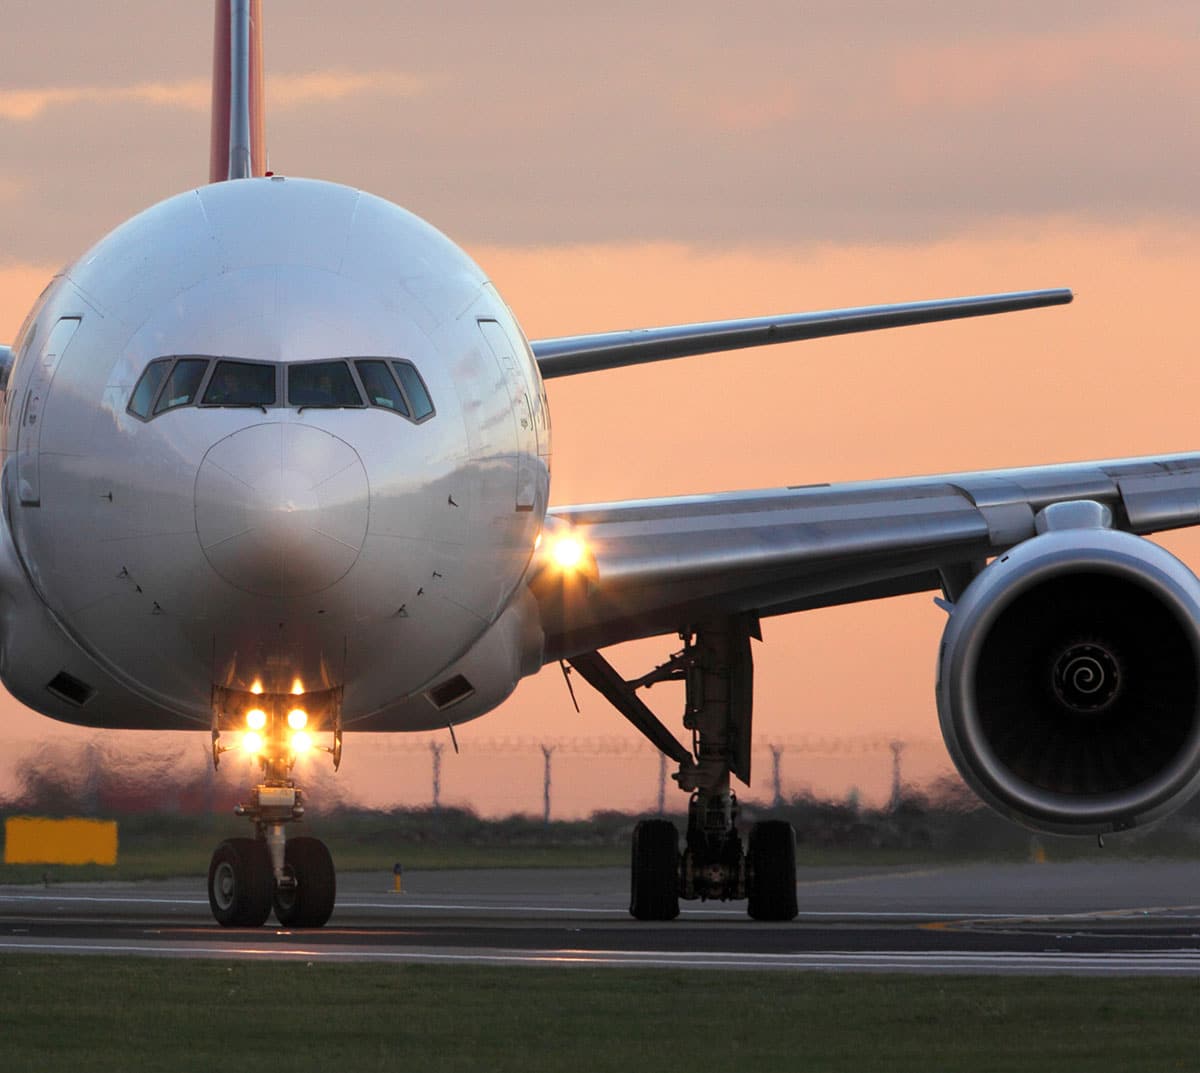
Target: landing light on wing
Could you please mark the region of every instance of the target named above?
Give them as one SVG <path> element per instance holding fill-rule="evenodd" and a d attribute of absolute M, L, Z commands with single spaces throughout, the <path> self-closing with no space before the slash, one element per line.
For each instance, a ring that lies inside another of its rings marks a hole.
<path fill-rule="evenodd" d="M 580 537 L 572 533 L 567 533 L 550 538 L 551 542 L 549 550 L 551 559 L 558 568 L 566 572 L 576 571 L 583 564 L 586 554 L 586 545 Z"/>

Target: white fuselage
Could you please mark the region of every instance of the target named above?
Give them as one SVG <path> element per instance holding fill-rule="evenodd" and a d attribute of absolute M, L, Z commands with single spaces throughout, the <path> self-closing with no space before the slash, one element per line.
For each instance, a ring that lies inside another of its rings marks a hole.
<path fill-rule="evenodd" d="M 468 719 L 491 708 L 540 663 L 541 635 L 523 583 L 546 512 L 549 475 L 549 432 L 541 377 L 517 323 L 482 271 L 447 238 L 409 213 L 372 196 L 334 184 L 274 177 L 215 184 L 168 199 L 119 227 L 51 283 L 16 340 L 3 417 L 5 531 L 0 564 L 7 590 L 0 674 L 13 695 L 48 715 L 93 725 L 174 727 L 209 723 L 216 691 L 342 691 L 345 722 L 375 729 L 420 729 Z M 288 366 L 337 358 L 410 362 L 426 386 L 434 414 L 418 422 L 380 405 L 325 409 L 288 404 Z M 267 407 L 183 404 L 144 419 L 129 411 L 133 390 L 151 362 L 181 356 L 207 357 L 209 378 L 222 358 L 277 365 L 279 394 Z M 460 676 L 467 683 L 438 693 L 438 683 Z"/>

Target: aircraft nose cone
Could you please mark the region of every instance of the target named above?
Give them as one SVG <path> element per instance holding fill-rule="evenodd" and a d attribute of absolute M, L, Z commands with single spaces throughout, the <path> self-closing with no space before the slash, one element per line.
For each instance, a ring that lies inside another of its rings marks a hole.
<path fill-rule="evenodd" d="M 327 589 L 350 570 L 361 551 L 368 523 L 369 489 L 366 473 L 357 452 L 346 442 L 323 430 L 301 425 L 278 423 L 249 427 L 217 442 L 205 455 L 197 476 L 195 496 L 196 527 L 202 549 L 215 571 L 232 584 L 251 593 L 279 597 L 301 596 Z"/>

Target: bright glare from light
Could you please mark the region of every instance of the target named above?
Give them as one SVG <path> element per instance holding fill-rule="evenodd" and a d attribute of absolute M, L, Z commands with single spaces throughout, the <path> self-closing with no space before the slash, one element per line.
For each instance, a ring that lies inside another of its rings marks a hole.
<path fill-rule="evenodd" d="M 551 555 L 555 564 L 562 570 L 569 571 L 577 569 L 583 562 L 586 550 L 584 542 L 578 537 L 568 533 L 554 540 L 551 547 Z"/>
<path fill-rule="evenodd" d="M 299 708 L 294 708 L 288 712 L 287 719 L 289 726 L 295 730 L 301 730 L 306 726 L 308 717 L 305 711 Z"/>
<path fill-rule="evenodd" d="M 291 746 L 293 753 L 297 754 L 306 752 L 312 748 L 312 741 L 310 736 L 306 731 L 299 730 L 291 735 Z"/>
<path fill-rule="evenodd" d="M 247 712 L 246 719 L 247 726 L 252 730 L 256 731 L 261 730 L 265 727 L 267 719 L 266 713 L 261 709 L 255 708 Z"/>
<path fill-rule="evenodd" d="M 303 694 L 304 690 L 302 681 L 298 678 L 295 678 L 293 682 L 291 691 L 293 695 L 299 695 Z"/>
<path fill-rule="evenodd" d="M 263 694 L 263 686 L 260 680 L 255 680 L 251 687 L 251 692 L 256 695 Z"/>
<path fill-rule="evenodd" d="M 242 741 L 243 749 L 247 752 L 253 754 L 258 754 L 262 752 L 263 748 L 263 736 L 253 731 L 249 731 L 243 734 Z"/>

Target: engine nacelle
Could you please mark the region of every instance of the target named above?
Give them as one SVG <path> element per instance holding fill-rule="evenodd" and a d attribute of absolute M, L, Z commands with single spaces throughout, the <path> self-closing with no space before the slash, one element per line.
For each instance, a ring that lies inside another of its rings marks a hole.
<path fill-rule="evenodd" d="M 1126 829 L 1165 816 L 1184 802 L 1200 783 L 1200 581 L 1181 561 L 1145 539 L 1103 527 L 1053 530 L 1027 540 L 990 564 L 972 581 L 952 611 L 941 645 L 936 702 L 947 748 L 965 780 L 988 804 L 1028 827 L 1056 833 L 1093 834 Z"/>

